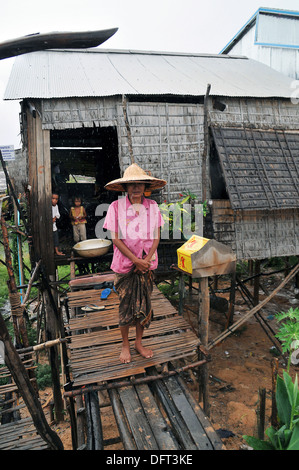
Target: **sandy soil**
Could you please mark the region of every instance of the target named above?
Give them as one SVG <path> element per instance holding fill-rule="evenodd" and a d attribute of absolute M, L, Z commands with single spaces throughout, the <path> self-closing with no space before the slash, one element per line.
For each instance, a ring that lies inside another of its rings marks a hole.
<path fill-rule="evenodd" d="M 271 362 L 274 357 L 272 349 L 273 344 L 254 316 L 251 317 L 242 327 L 211 350 L 211 361 L 209 365 L 210 381 L 210 418 L 215 430 L 220 430 L 230 437 L 222 438 L 227 450 L 241 450 L 247 447 L 242 435 L 256 435 L 257 427 L 257 409 L 259 388 L 266 388 L 266 429 L 269 425 L 271 414 L 271 404 L 272 382 Z M 295 297 L 293 280 L 261 311 L 273 330 L 277 331 L 277 323 L 273 316 L 276 312 L 288 310 L 292 306 L 299 305 L 299 301 Z M 102 409 L 102 418 L 103 430 L 105 439 L 118 436 L 118 432 L 110 406 Z M 210 315 L 209 338 L 215 338 L 222 332 L 226 323 L 226 315 L 211 309 Z M 52 427 L 59 435 L 66 450 L 72 450 L 72 445 L 69 418 L 66 414 L 65 422 L 57 424 L 53 423 Z M 185 316 L 196 330 L 197 322 L 197 295 L 193 295 L 186 298 L 186 305 L 196 311 L 185 310 Z M 249 311 L 249 307 L 238 293 L 236 299 L 234 322 Z M 263 285 L 270 293 L 283 279 L 284 273 L 263 279 Z M 49 399 L 50 390 L 41 392 L 42 403 Z M 280 374 L 287 362 L 280 355 L 279 360 Z M 188 384 L 193 393 L 197 398 L 197 391 L 191 379 Z M 123 449 L 120 443 L 106 448 L 112 450 Z M 299 367 L 292 367 L 291 375 L 298 373 Z M 220 279 L 218 287 L 228 286 Z M 267 296 L 260 290 L 260 301 Z M 227 297 L 226 293 L 220 296 Z M 254 289 L 247 285 L 250 290 Z"/>

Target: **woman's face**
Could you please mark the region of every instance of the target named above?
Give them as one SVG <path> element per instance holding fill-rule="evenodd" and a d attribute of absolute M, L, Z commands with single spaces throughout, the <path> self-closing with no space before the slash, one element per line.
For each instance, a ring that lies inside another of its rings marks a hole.
<path fill-rule="evenodd" d="M 128 183 L 127 186 L 127 192 L 130 200 L 134 200 L 136 203 L 138 199 L 139 200 L 141 201 L 141 199 L 144 193 L 145 189 L 145 184 L 143 183 Z"/>

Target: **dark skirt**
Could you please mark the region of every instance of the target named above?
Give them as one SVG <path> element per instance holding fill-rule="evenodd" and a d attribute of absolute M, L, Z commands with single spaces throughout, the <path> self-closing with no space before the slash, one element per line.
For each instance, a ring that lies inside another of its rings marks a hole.
<path fill-rule="evenodd" d="M 151 296 L 153 289 L 153 284 L 154 276 L 152 271 L 149 271 L 143 274 L 139 274 L 132 271 L 131 272 L 124 274 L 115 273 L 115 278 L 114 285 L 119 297 L 119 326 L 128 326 L 135 325 L 139 321 L 142 326 L 148 328 L 153 317 L 153 313 L 151 305 Z"/>

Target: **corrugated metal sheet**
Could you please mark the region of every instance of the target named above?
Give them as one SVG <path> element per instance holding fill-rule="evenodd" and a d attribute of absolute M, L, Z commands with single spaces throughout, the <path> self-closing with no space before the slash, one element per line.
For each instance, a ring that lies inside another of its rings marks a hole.
<path fill-rule="evenodd" d="M 294 16 L 284 16 L 280 14 L 265 14 L 261 12 L 258 16 L 256 31 L 256 43 L 274 46 L 276 45 L 282 47 L 294 47 L 299 48 L 299 13 L 294 12 Z"/>
<path fill-rule="evenodd" d="M 154 52 L 110 51 L 99 49 L 81 51 L 56 51 L 52 50 L 33 53 L 17 57 L 14 64 L 4 98 L 6 100 L 29 98 L 46 98 L 85 97 L 109 96 L 126 94 L 131 95 L 160 95 L 165 94 L 203 96 L 206 92 L 207 84 L 211 83 L 211 94 L 215 96 L 258 97 L 290 97 L 292 93 L 291 80 L 262 64 L 244 57 L 238 57 L 161 53 Z"/>

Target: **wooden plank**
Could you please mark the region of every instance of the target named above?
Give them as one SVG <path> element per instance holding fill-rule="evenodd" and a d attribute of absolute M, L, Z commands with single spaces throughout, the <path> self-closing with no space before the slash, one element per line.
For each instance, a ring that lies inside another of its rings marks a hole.
<path fill-rule="evenodd" d="M 169 394 L 164 383 L 160 380 L 157 380 L 152 383 L 152 388 L 157 396 L 163 407 L 167 415 L 172 427 L 175 436 L 180 445 L 183 449 L 190 450 L 197 450 L 197 447 L 190 433 L 186 424 L 182 418 L 175 405 L 172 398 Z"/>
<path fill-rule="evenodd" d="M 87 438 L 87 450 L 103 450 L 103 436 L 101 419 L 99 402 L 98 393 L 93 391 L 86 394 L 85 397 L 85 405 L 87 424 L 87 431 L 88 429 Z"/>
<path fill-rule="evenodd" d="M 172 398 L 175 405 L 182 418 L 188 427 L 188 429 L 193 439 L 197 446 L 198 450 L 214 450 L 201 424 L 193 410 L 190 404 L 182 390 L 179 386 L 174 377 L 169 377 L 163 381 L 169 393 Z"/>
<path fill-rule="evenodd" d="M 150 390 L 149 386 L 145 384 L 142 384 L 135 387 L 136 390 L 146 416 L 153 431 L 156 440 L 160 450 L 175 450 L 179 448 L 178 444 L 170 430 Z"/>
<path fill-rule="evenodd" d="M 112 389 L 108 391 L 113 410 L 115 418 L 122 442 L 124 446 L 125 450 L 136 450 L 136 444 L 132 437 L 132 435 L 128 425 L 120 399 L 116 389 Z"/>
<path fill-rule="evenodd" d="M 131 387 L 125 387 L 118 390 L 119 395 L 122 403 L 138 450 L 159 450 L 159 448 L 148 421 L 147 420 L 135 389 L 136 388 L 129 386 Z"/>
<path fill-rule="evenodd" d="M 177 375 L 176 380 L 180 386 L 189 402 L 194 412 L 197 416 L 209 439 L 212 444 L 214 450 L 225 450 L 225 446 L 214 429 L 210 422 L 208 418 L 203 411 L 198 403 L 195 399 L 182 378 Z"/>

